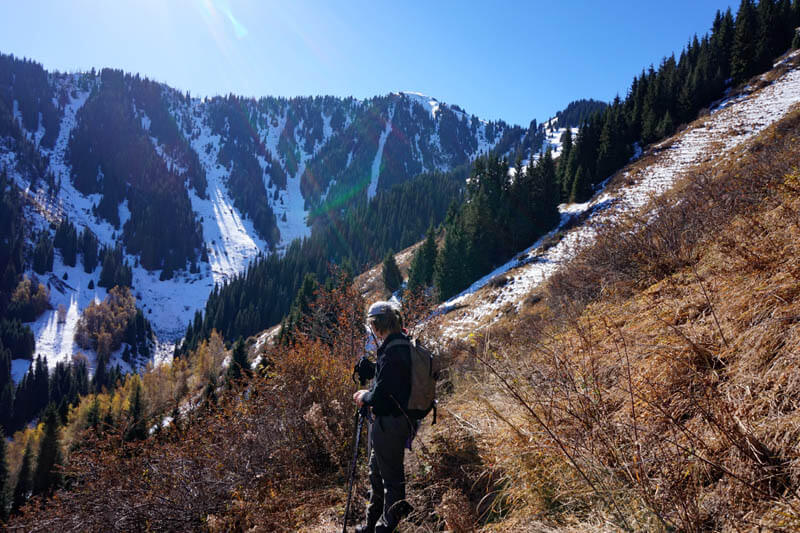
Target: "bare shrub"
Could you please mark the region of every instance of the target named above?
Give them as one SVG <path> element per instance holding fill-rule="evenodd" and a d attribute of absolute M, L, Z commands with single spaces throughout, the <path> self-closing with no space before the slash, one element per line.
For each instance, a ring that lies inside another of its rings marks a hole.
<path fill-rule="evenodd" d="M 547 286 L 548 311 L 524 314 L 507 329 L 498 329 L 476 343 L 474 354 L 487 371 L 479 380 L 492 422 L 509 434 L 491 459 L 509 480 L 505 492 L 514 510 L 554 524 L 575 520 L 591 524 L 593 514 L 607 517 L 616 529 L 649 531 L 792 530 L 800 526 L 800 476 L 795 424 L 800 386 L 793 369 L 800 361 L 800 330 L 796 327 L 800 306 L 796 259 L 800 249 L 795 141 L 800 130 L 800 112 L 794 112 L 740 152 L 740 157 L 716 168 L 702 167 L 686 177 L 682 189 L 653 203 L 650 214 L 619 221 Z M 496 441 L 502 431 L 490 430 Z"/>

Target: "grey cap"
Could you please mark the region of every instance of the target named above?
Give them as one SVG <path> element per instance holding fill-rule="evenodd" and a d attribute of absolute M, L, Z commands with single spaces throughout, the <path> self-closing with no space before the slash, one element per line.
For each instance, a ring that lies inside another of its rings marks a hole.
<path fill-rule="evenodd" d="M 399 306 L 395 303 L 390 301 L 379 301 L 372 304 L 369 308 L 367 315 L 368 318 L 393 314 L 400 315 L 400 310 Z"/>

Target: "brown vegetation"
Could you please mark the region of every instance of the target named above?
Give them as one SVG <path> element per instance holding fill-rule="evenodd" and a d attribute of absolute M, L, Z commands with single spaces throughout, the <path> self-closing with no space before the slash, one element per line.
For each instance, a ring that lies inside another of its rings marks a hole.
<path fill-rule="evenodd" d="M 542 531 L 555 527 L 580 530 L 727 531 L 758 529 L 791 531 L 800 527 L 800 474 L 796 444 L 800 386 L 794 376 L 800 352 L 800 272 L 796 259 L 800 254 L 800 177 L 797 166 L 800 112 L 794 112 L 718 167 L 700 166 L 675 191 L 656 201 L 644 215 L 623 220 L 601 232 L 598 242 L 551 279 L 540 302 L 460 350 L 484 363 L 478 379 L 458 390 L 447 406 L 474 427 L 482 464 L 496 465 L 507 481 L 503 494 L 511 513 L 496 529 Z"/>
<path fill-rule="evenodd" d="M 78 322 L 75 335 L 75 341 L 83 349 L 95 349 L 99 357 L 106 357 L 120 347 L 127 327 L 136 314 L 135 300 L 128 287 L 113 287 L 102 303 L 91 302 L 85 310 Z"/>
<path fill-rule="evenodd" d="M 353 429 L 350 399 L 353 386 L 350 379 L 354 357 L 363 350 L 365 339 L 362 325 L 364 304 L 351 285 L 320 293 L 310 323 L 302 325 L 294 345 L 278 346 L 263 355 L 263 374 L 215 389 L 187 409 L 174 409 L 177 419 L 143 442 L 125 442 L 124 419 L 130 396 L 125 396 L 129 383 L 113 394 L 87 398 L 69 416 L 83 421 L 69 427 L 88 429 L 75 436 L 66 474 L 72 487 L 59 492 L 53 500 L 32 504 L 10 525 L 12 530 L 39 531 L 239 530 L 245 529 L 294 531 L 297 520 L 332 504 L 329 497 L 310 511 L 301 504 L 310 490 L 341 483 L 349 459 L 349 437 Z M 147 404 L 151 406 L 162 388 L 168 391 L 160 401 L 162 409 L 180 396 L 181 388 L 199 385 L 205 375 L 216 383 L 213 367 L 225 353 L 218 337 L 212 336 L 187 363 L 182 361 L 147 372 L 142 380 Z M 99 404 L 99 418 L 112 420 L 116 398 L 120 399 L 118 424 L 107 424 L 108 431 L 91 430 L 92 404 Z M 155 411 L 148 418 L 157 422 Z"/>
<path fill-rule="evenodd" d="M 46 286 L 36 280 L 32 280 L 26 276 L 19 283 L 12 294 L 9 306 L 11 312 L 25 322 L 30 322 L 36 319 L 46 310 L 50 308 L 49 296 L 49 291 Z"/>

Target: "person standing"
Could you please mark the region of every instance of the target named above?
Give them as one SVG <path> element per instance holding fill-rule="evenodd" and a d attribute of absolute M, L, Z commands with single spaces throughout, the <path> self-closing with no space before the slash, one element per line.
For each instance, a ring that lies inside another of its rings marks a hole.
<path fill-rule="evenodd" d="M 375 419 L 370 432 L 372 450 L 369 460 L 370 499 L 367 509 L 365 525 L 355 528 L 358 533 L 381 533 L 394 531 L 400 521 L 410 511 L 410 506 L 405 500 L 404 452 L 416 431 L 416 423 L 405 414 L 411 390 L 411 359 L 409 338 L 404 332 L 399 306 L 393 302 L 379 301 L 370 306 L 367 315 L 367 324 L 381 344 L 377 351 L 376 375 L 371 389 L 357 391 L 352 397 L 359 407 L 365 405 L 371 407 Z"/>

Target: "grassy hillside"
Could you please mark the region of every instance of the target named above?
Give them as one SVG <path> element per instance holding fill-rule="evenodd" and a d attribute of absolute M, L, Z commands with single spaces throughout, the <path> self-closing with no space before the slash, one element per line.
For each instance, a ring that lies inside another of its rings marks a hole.
<path fill-rule="evenodd" d="M 483 494 L 472 487 L 462 495 L 479 508 L 478 520 L 492 530 L 515 531 L 577 530 L 728 531 L 758 529 L 795 531 L 800 525 L 797 408 L 800 392 L 795 370 L 800 354 L 800 262 L 800 173 L 798 169 L 799 109 L 723 161 L 700 165 L 641 215 L 631 216 L 601 230 L 598 240 L 527 299 L 533 303 L 454 349 L 464 368 L 444 411 L 451 414 L 433 438 L 446 438 L 477 450 L 476 481 L 490 477 L 497 480 L 494 508 L 480 509 Z"/>

